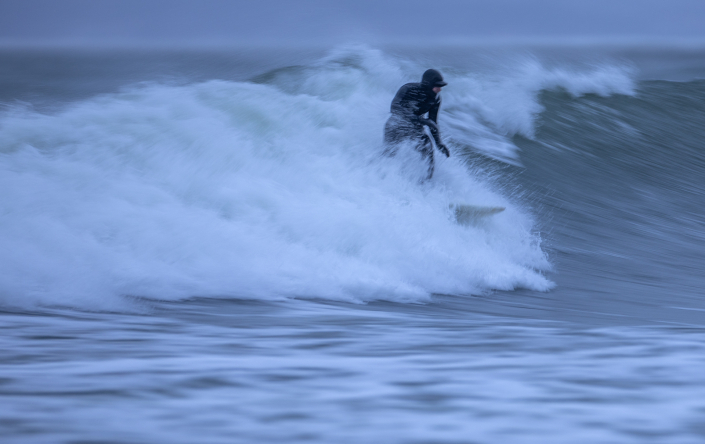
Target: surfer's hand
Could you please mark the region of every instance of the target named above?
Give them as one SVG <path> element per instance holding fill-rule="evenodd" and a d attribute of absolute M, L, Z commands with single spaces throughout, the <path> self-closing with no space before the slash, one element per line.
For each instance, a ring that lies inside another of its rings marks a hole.
<path fill-rule="evenodd" d="M 449 157 L 450 155 L 448 148 L 443 144 L 438 144 L 438 148 L 442 153 L 446 155 L 446 157 Z"/>

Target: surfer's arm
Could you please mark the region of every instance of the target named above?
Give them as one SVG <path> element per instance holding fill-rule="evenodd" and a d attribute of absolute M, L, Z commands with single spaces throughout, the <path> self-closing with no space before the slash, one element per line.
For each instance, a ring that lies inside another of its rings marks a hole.
<path fill-rule="evenodd" d="M 443 143 L 440 135 L 440 131 L 436 122 L 429 118 L 420 117 L 419 119 L 422 124 L 428 127 L 431 134 L 438 149 L 449 158 L 450 153 L 448 149 Z"/>
<path fill-rule="evenodd" d="M 391 113 L 402 119 L 414 122 L 419 115 L 419 99 L 417 89 L 414 84 L 406 84 L 399 89 L 391 104 Z"/>
<path fill-rule="evenodd" d="M 435 104 L 429 109 L 428 114 L 430 120 L 437 124 L 438 120 L 438 115 L 440 107 L 441 101 L 440 97 L 438 97 Z"/>
<path fill-rule="evenodd" d="M 437 124 L 438 114 L 440 108 L 441 100 L 438 96 L 436 103 L 429 109 L 428 113 L 429 119 L 422 119 L 422 124 L 426 125 L 429 129 L 436 145 L 439 150 L 448 157 L 450 154 L 448 149 L 441 140 L 440 131 Z"/>
<path fill-rule="evenodd" d="M 421 117 L 419 117 L 419 122 L 423 125 L 427 126 L 429 129 L 434 139 L 434 140 L 437 144 L 440 143 L 440 131 L 437 124 L 432 120 L 427 118 Z"/>

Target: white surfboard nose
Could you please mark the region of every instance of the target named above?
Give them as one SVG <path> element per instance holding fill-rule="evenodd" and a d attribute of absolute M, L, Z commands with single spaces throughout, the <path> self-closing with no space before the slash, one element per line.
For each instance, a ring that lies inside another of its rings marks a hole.
<path fill-rule="evenodd" d="M 501 212 L 505 210 L 506 207 L 482 206 L 459 204 L 451 204 L 449 208 L 453 209 L 456 221 L 462 225 L 468 225 L 481 219 Z"/>

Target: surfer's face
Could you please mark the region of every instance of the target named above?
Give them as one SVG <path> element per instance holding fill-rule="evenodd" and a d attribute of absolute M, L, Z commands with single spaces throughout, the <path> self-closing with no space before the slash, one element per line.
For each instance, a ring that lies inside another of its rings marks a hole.
<path fill-rule="evenodd" d="M 437 86 L 432 88 L 433 92 L 437 94 L 441 92 L 442 88 L 442 87 Z"/>

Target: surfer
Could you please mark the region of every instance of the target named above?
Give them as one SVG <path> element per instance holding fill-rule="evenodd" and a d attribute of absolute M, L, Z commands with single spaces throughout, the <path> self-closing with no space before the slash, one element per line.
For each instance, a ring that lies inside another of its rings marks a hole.
<path fill-rule="evenodd" d="M 434 170 L 434 159 L 432 142 L 424 130 L 424 126 L 428 127 L 437 149 L 448 157 L 450 154 L 448 148 L 442 143 L 437 121 L 441 100 L 439 93 L 446 84 L 440 72 L 434 69 L 429 69 L 423 74 L 421 83 L 409 83 L 402 86 L 396 94 L 391 104 L 391 115 L 386 123 L 384 132 L 385 154 L 393 157 L 396 153 L 400 143 L 411 143 L 420 154 L 428 166 L 425 181 L 432 177 Z M 428 117 L 424 117 L 427 113 Z"/>

